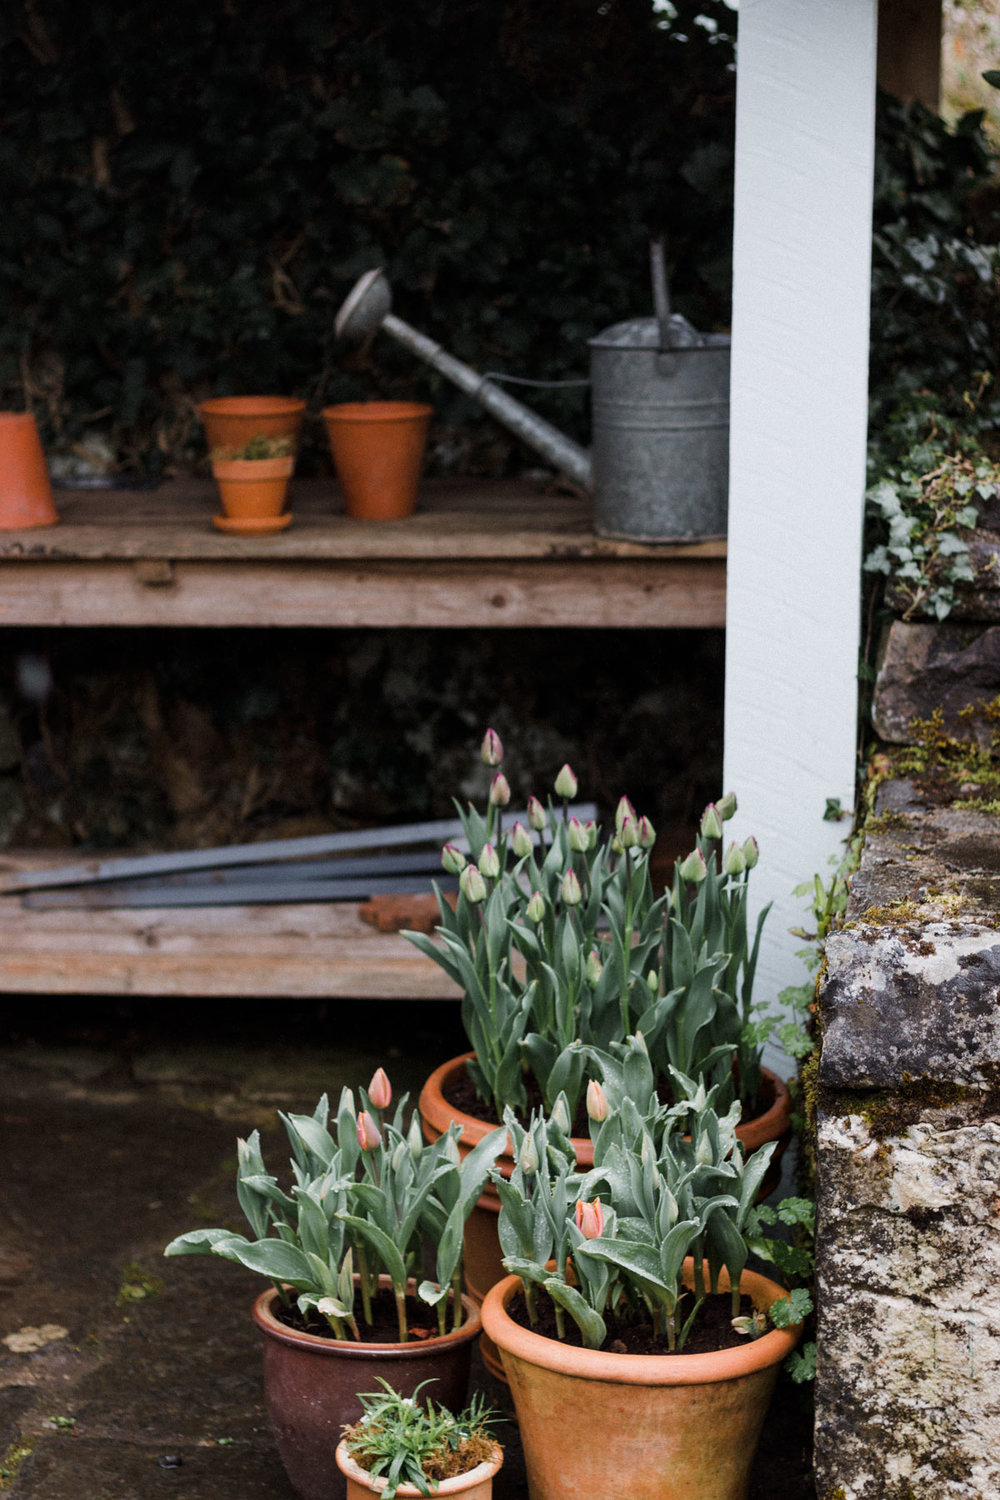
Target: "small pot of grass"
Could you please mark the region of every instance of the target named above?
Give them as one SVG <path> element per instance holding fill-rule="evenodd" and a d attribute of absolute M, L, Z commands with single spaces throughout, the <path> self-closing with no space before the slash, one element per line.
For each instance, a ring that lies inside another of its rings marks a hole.
<path fill-rule="evenodd" d="M 467 1500 L 491 1500 L 493 1477 L 502 1465 L 502 1451 L 489 1430 L 496 1419 L 478 1392 L 464 1410 L 456 1414 L 426 1397 L 418 1400 L 422 1388 L 434 1382 L 425 1380 L 411 1396 L 403 1397 L 384 1380 L 378 1380 L 381 1390 L 357 1395 L 364 1411 L 360 1420 L 347 1428 L 335 1454 L 338 1466 L 347 1479 L 347 1500 L 361 1500 L 375 1494 L 386 1500 L 433 1496 L 462 1495 Z"/>

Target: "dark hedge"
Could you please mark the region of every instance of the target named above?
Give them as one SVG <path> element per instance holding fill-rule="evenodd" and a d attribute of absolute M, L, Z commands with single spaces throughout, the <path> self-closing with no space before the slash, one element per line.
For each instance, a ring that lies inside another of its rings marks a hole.
<path fill-rule="evenodd" d="M 361 351 L 334 347 L 335 310 L 359 272 L 378 262 L 388 267 L 400 314 L 472 364 L 546 379 L 586 373 L 585 338 L 619 318 L 651 312 L 647 235 L 665 228 L 676 304 L 703 328 L 725 327 L 729 316 L 735 16 L 723 0 L 677 0 L 672 17 L 645 0 L 340 0 L 332 5 L 238 0 L 87 0 L 16 0 L 0 9 L 0 401 L 9 406 L 30 398 L 52 452 L 102 432 L 118 463 L 150 470 L 191 463 L 202 443 L 193 403 L 208 394 L 269 391 L 304 394 L 314 415 L 325 401 L 377 395 L 429 395 L 437 406 L 437 466 L 498 469 L 511 461 L 512 441 L 383 335 Z M 587 407 L 579 392 L 542 395 L 537 405 L 584 436 Z M 314 462 L 323 447 L 318 423 L 309 428 Z"/>

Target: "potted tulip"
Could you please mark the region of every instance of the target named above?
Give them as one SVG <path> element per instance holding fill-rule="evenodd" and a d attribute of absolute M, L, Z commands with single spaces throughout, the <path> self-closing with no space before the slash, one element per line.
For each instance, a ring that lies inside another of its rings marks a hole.
<path fill-rule="evenodd" d="M 429 1145 L 424 1143 L 416 1116 L 404 1130 L 405 1095 L 389 1118 L 393 1092 L 383 1069 L 378 1070 L 356 1106 L 351 1090 L 343 1090 L 334 1115 L 324 1094 L 312 1115 L 280 1114 L 292 1148 L 292 1183 L 286 1190 L 265 1168 L 258 1132 L 238 1142 L 237 1194 L 251 1230 L 250 1238 L 223 1228 L 194 1230 L 175 1239 L 164 1250 L 167 1256 L 212 1254 L 259 1272 L 271 1284 L 255 1301 L 252 1315 L 263 1337 L 265 1395 L 278 1449 L 292 1485 L 305 1500 L 328 1500 L 339 1480 L 333 1454 L 342 1428 L 362 1415 L 356 1392 L 380 1375 L 406 1396 L 431 1377 L 444 1404 L 454 1407 L 464 1401 L 472 1344 L 482 1329 L 475 1304 L 461 1293 L 463 1229 L 505 1135 L 499 1128 L 460 1161 L 455 1127 Z M 422 1277 L 429 1256 L 436 1279 Z"/>
<path fill-rule="evenodd" d="M 460 810 L 468 852 L 448 844 L 441 855 L 445 868 L 460 879 L 455 905 L 438 893 L 440 921 L 435 938 L 412 931 L 404 935 L 449 973 L 462 990 L 462 1019 L 473 1052 L 446 1062 L 432 1074 L 420 1095 L 420 1112 L 429 1139 L 458 1119 L 467 1148 L 488 1132 L 510 1104 L 523 1121 L 534 1106 L 565 1109 L 580 1164 L 592 1162 L 583 1106 L 588 1081 L 601 1077 L 594 1056 L 637 1030 L 645 1037 L 658 1087 L 666 1093 L 714 1086 L 721 1109 L 741 1095 L 740 1137 L 747 1149 L 788 1138 L 791 1098 L 782 1080 L 761 1066 L 761 1047 L 755 1036 L 753 985 L 763 916 L 749 932 L 746 883 L 759 855 L 753 838 L 722 851 L 723 826 L 737 809 L 732 795 L 705 810 L 694 851 L 676 866 L 672 888 L 656 893 L 650 871 L 654 828 L 622 797 L 611 837 L 602 841 L 597 826 L 568 816 L 568 804 L 577 794 L 577 780 L 569 766 L 562 767 L 547 805 L 529 798 L 528 825 L 503 826 L 510 793 L 502 768 L 503 746 L 494 731 L 486 731 L 480 754 L 493 773 L 486 811 Z M 479 1299 L 502 1272 L 495 1223 L 500 1203 L 488 1189 L 470 1220 L 466 1262 L 469 1290 Z M 774 1161 L 762 1192 L 777 1179 Z"/>
<path fill-rule="evenodd" d="M 219 489 L 224 514 L 212 518 L 216 528 L 227 533 L 256 536 L 273 534 L 286 528 L 291 523 L 291 514 L 284 510 L 288 486 L 295 465 L 294 440 L 291 436 L 275 436 L 259 433 L 237 447 L 213 449 L 210 455 L 211 468 Z"/>
<path fill-rule="evenodd" d="M 335 1453 L 338 1466 L 347 1479 L 347 1500 L 363 1500 L 375 1494 L 385 1500 L 408 1500 L 412 1497 L 462 1495 L 467 1500 L 491 1500 L 493 1477 L 502 1466 L 502 1451 L 488 1430 L 494 1418 L 478 1393 L 466 1409 L 455 1414 L 429 1397 L 424 1405 L 416 1400 L 420 1388 L 407 1398 L 381 1380 L 382 1390 L 358 1395 L 364 1413 L 359 1421 L 347 1429 Z"/>
<path fill-rule="evenodd" d="M 526 1128 L 508 1111 L 506 1121 L 517 1159 L 511 1177 L 492 1172 L 501 1201 L 499 1232 L 509 1276 L 489 1290 L 483 1305 L 484 1330 L 498 1348 L 515 1402 L 531 1492 L 555 1500 L 584 1495 L 625 1495 L 638 1500 L 746 1500 L 749 1472 L 779 1365 L 793 1352 L 810 1299 L 746 1268 L 751 1250 L 767 1253 L 754 1203 L 774 1145 L 745 1157 L 737 1138 L 738 1100 L 719 1115 L 716 1087 L 669 1106 L 658 1102 L 650 1059 L 639 1036 L 619 1047 L 619 1074 L 588 1088 L 594 1165 L 581 1172 L 558 1119 L 536 1113 Z"/>

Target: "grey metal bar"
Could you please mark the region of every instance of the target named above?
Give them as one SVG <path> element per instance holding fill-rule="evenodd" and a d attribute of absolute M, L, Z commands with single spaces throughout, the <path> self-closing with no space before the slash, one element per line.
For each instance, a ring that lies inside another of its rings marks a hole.
<path fill-rule="evenodd" d="M 87 887 L 71 887 L 25 892 L 21 898 L 21 905 L 30 909 L 81 909 L 266 905 L 365 900 L 377 894 L 431 894 L 429 880 L 409 876 L 366 879 L 288 881 L 184 886 L 154 883 L 140 888 L 128 883 L 120 886 L 108 883 Z M 443 875 L 438 882 L 442 889 L 457 889 L 457 880 Z"/>

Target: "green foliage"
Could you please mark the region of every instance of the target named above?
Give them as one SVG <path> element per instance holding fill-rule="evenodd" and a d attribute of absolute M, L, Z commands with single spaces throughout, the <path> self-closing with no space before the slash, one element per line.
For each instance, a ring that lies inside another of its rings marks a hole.
<path fill-rule="evenodd" d="M 51 451 L 107 436 L 119 461 L 151 470 L 191 461 L 200 447 L 194 400 L 212 393 L 276 391 L 305 395 L 311 406 L 368 395 L 430 394 L 445 428 L 469 423 L 473 410 L 458 393 L 385 341 L 349 356 L 333 346 L 333 314 L 357 274 L 375 264 L 386 265 L 401 315 L 471 362 L 544 378 L 582 373 L 586 338 L 611 322 L 649 310 L 646 236 L 666 229 L 676 303 L 702 328 L 727 323 L 729 300 L 734 76 L 734 15 L 724 0 L 678 0 L 669 17 L 646 0 L 571 0 L 381 4 L 377 12 L 348 0 L 327 7 L 287 0 L 266 9 L 186 0 L 171 4 L 15 0 L 0 17 L 0 180 L 5 208 L 0 231 L 0 383 L 6 405 L 30 400 Z M 502 465 L 511 445 L 478 413 L 482 462 Z M 580 398 L 551 394 L 546 415 L 586 431 Z M 471 438 L 451 436 L 448 460 L 468 459 Z M 315 420 L 306 435 L 315 457 L 323 442 Z"/>
<path fill-rule="evenodd" d="M 393 1500 L 401 1483 L 413 1485 L 423 1497 L 435 1493 L 440 1479 L 464 1473 L 482 1462 L 496 1447 L 488 1429 L 497 1418 L 486 1406 L 481 1392 L 475 1393 L 468 1407 L 456 1415 L 427 1398 L 423 1405 L 416 1398 L 433 1381 L 425 1381 L 416 1387 L 411 1397 L 403 1397 L 380 1377 L 376 1377 L 383 1390 L 357 1395 L 364 1412 L 360 1421 L 345 1430 L 344 1440 L 353 1459 L 373 1477 L 384 1477 L 383 1500 Z"/>
<path fill-rule="evenodd" d="M 243 460 L 256 461 L 291 456 L 295 450 L 294 440 L 288 436 L 273 437 L 262 434 L 256 434 L 240 447 L 234 448 L 213 450 L 209 457 L 214 461 L 219 460 L 224 461 Z"/>

